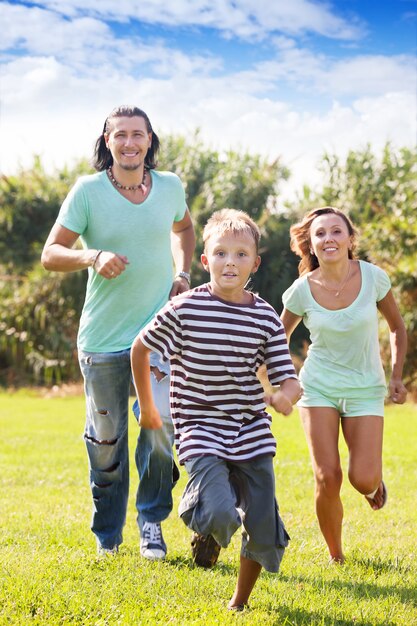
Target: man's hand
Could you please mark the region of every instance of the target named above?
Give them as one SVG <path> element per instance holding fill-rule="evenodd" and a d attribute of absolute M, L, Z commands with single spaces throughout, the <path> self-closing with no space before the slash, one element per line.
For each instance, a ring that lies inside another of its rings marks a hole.
<path fill-rule="evenodd" d="M 106 279 L 113 279 L 118 277 L 126 268 L 126 266 L 129 262 L 127 256 L 116 254 L 112 252 L 103 250 L 98 256 L 94 264 L 94 270 Z"/>
<path fill-rule="evenodd" d="M 185 278 L 181 277 L 176 277 L 174 281 L 169 295 L 169 299 L 171 299 L 175 296 L 180 294 L 190 289 L 190 286 L 188 282 Z"/>

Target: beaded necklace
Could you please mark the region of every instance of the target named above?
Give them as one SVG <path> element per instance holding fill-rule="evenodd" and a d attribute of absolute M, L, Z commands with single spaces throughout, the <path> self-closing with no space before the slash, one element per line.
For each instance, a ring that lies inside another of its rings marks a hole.
<path fill-rule="evenodd" d="M 113 173 L 111 166 L 107 169 L 107 173 L 110 180 L 117 188 L 128 191 L 133 191 L 141 189 L 144 195 L 145 195 L 147 191 L 147 187 L 145 183 L 147 175 L 147 171 L 148 170 L 144 169 L 142 182 L 136 185 L 128 186 L 123 185 L 116 180 Z"/>

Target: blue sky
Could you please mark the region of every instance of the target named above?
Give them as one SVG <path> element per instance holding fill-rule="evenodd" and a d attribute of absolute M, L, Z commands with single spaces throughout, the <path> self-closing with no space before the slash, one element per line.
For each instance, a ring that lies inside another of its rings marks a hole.
<path fill-rule="evenodd" d="M 206 145 L 220 150 L 235 149 L 260 153 L 271 159 L 280 157 L 293 173 L 287 189 L 299 189 L 303 183 L 319 184 L 318 160 L 325 150 L 344 156 L 349 149 L 359 149 L 369 142 L 377 154 L 387 140 L 397 147 L 416 144 L 417 90 L 416 52 L 417 0 L 347 0 L 339 1 L 301 0 L 137 0 L 48 0 L 41 2 L 0 2 L 2 29 L 0 98 L 1 170 L 7 174 L 16 170 L 18 164 L 29 165 L 34 153 L 40 154 L 47 167 L 70 165 L 78 158 L 89 157 L 107 114 L 116 104 L 133 103 L 147 111 L 158 134 L 173 133 L 191 136 L 197 127 Z"/>

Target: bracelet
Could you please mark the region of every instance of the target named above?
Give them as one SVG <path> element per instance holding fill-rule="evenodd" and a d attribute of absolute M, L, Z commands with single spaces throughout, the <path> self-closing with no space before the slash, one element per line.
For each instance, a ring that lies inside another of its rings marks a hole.
<path fill-rule="evenodd" d="M 91 264 L 91 266 L 94 270 L 96 262 L 99 256 L 102 252 L 102 250 L 98 250 Z"/>
<path fill-rule="evenodd" d="M 191 278 L 190 273 L 183 271 L 181 271 L 176 274 L 175 278 L 179 278 L 177 277 L 183 278 L 187 281 L 190 286 L 191 284 Z"/>

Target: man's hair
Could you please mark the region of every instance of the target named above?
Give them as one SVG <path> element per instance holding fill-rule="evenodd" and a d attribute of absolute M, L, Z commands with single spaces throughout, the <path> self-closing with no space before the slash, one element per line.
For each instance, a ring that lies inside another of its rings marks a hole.
<path fill-rule="evenodd" d="M 233 209 L 225 208 L 214 212 L 209 219 L 203 231 L 203 240 L 205 248 L 209 239 L 214 235 L 221 236 L 227 233 L 239 234 L 246 233 L 252 236 L 256 247 L 256 251 L 258 251 L 261 234 L 259 228 L 249 215 L 242 211 Z"/>
<path fill-rule="evenodd" d="M 92 162 L 93 167 L 98 171 L 103 171 L 109 168 L 113 163 L 113 158 L 111 153 L 106 146 L 105 136 L 111 132 L 113 119 L 123 117 L 142 117 L 145 121 L 148 133 L 152 133 L 152 141 L 145 158 L 145 167 L 148 169 L 154 169 L 157 165 L 156 158 L 160 145 L 159 138 L 153 130 L 149 119 L 147 115 L 144 111 L 137 107 L 129 105 L 122 105 L 113 109 L 104 122 L 103 130 L 96 142 Z"/>

